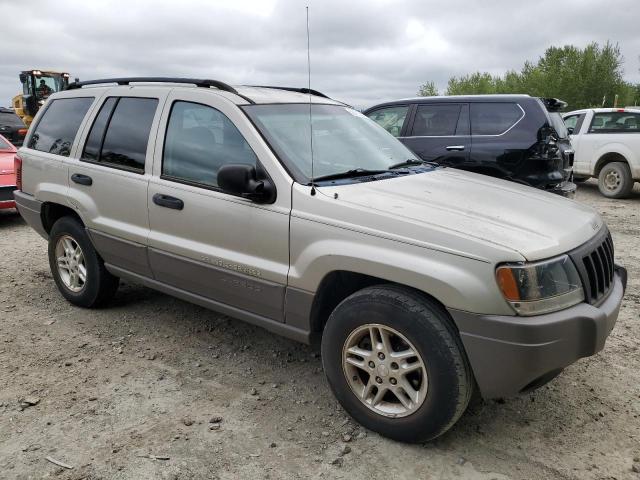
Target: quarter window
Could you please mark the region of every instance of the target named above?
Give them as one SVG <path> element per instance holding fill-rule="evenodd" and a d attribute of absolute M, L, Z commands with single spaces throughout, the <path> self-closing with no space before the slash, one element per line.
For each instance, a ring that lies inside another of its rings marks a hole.
<path fill-rule="evenodd" d="M 162 173 L 163 177 L 183 182 L 214 187 L 218 187 L 217 176 L 220 167 L 229 164 L 242 164 L 257 165 L 257 157 L 242 135 L 232 122 L 222 113 L 216 109 L 205 105 L 182 101 L 178 101 L 173 104 L 167 128 L 163 156 Z"/>
<path fill-rule="evenodd" d="M 602 112 L 594 115 L 589 132 L 594 133 L 635 133 L 640 132 L 640 113 L 622 112 Z"/>
<path fill-rule="evenodd" d="M 68 157 L 70 155 L 73 142 L 84 117 L 95 97 L 78 97 L 52 100 L 47 107 L 42 117 L 39 121 L 29 141 L 28 147 L 39 151 L 46 152 Z"/>
<path fill-rule="evenodd" d="M 471 103 L 471 127 L 472 135 L 499 135 L 505 132 L 518 122 L 523 115 L 521 108 L 517 104 L 511 103 Z"/>
<path fill-rule="evenodd" d="M 400 136 L 401 132 L 408 110 L 409 106 L 393 106 L 395 107 L 382 108 L 368 114 L 369 117 L 396 137 Z"/>
<path fill-rule="evenodd" d="M 139 173 L 144 173 L 145 161 L 151 127 L 158 103 L 158 99 L 130 97 L 110 97 L 105 102 L 95 120 L 86 142 L 82 160 L 94 162 Z"/>
<path fill-rule="evenodd" d="M 411 134 L 413 136 L 454 136 L 461 108 L 461 104 L 435 104 L 431 105 L 419 105 L 415 117 Z"/>

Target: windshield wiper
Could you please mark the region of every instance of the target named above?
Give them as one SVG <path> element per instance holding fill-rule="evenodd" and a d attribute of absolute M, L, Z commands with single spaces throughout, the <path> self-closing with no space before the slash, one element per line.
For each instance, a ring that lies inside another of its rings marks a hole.
<path fill-rule="evenodd" d="M 388 170 L 372 170 L 360 168 L 356 168 L 347 171 L 331 174 L 319 176 L 312 179 L 312 183 L 320 181 L 336 180 L 341 179 L 358 177 L 362 176 L 375 175 L 379 174 L 388 173 Z"/>
<path fill-rule="evenodd" d="M 425 164 L 427 162 L 413 158 L 411 158 L 401 162 L 397 163 L 389 167 L 390 170 L 395 169 L 411 166 L 416 166 Z"/>
<path fill-rule="evenodd" d="M 436 162 L 412 158 L 407 160 L 393 165 L 389 167 L 389 170 L 397 169 L 406 167 L 415 166 L 422 166 L 426 165 L 434 168 L 439 167 L 443 167 Z"/>

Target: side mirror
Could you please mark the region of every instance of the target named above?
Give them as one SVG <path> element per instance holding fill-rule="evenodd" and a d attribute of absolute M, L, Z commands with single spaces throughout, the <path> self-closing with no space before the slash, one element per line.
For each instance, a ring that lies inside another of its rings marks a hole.
<path fill-rule="evenodd" d="M 227 192 L 247 198 L 259 203 L 272 203 L 275 199 L 276 192 L 274 186 L 269 179 L 265 178 L 258 179 L 255 166 L 244 164 L 229 164 L 221 167 L 218 172 L 217 181 L 220 188 Z"/>
<path fill-rule="evenodd" d="M 572 135 L 574 132 L 574 127 L 568 127 L 567 130 L 569 135 Z"/>

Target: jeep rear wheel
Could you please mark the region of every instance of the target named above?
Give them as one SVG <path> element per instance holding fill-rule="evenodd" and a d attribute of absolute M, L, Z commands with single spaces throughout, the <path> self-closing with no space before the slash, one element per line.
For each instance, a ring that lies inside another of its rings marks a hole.
<path fill-rule="evenodd" d="M 607 164 L 599 171 L 598 182 L 599 191 L 605 196 L 609 198 L 624 198 L 628 196 L 633 189 L 634 183 L 629 166 L 624 162 L 612 162 Z"/>
<path fill-rule="evenodd" d="M 328 320 L 322 339 L 322 360 L 329 383 L 335 395 L 347 412 L 364 426 L 385 436 L 402 441 L 414 442 L 430 440 L 442 434 L 454 424 L 466 409 L 473 389 L 473 381 L 470 368 L 458 335 L 446 311 L 437 303 L 416 291 L 396 286 L 378 286 L 367 288 L 353 294 L 338 305 Z"/>
<path fill-rule="evenodd" d="M 54 223 L 49 236 L 49 246 L 48 250 L 50 267 L 55 282 L 59 290 L 68 301 L 75 305 L 88 308 L 98 306 L 112 298 L 118 287 L 119 279 L 107 271 L 102 260 L 93 247 L 83 226 L 79 221 L 72 217 L 62 217 Z"/>

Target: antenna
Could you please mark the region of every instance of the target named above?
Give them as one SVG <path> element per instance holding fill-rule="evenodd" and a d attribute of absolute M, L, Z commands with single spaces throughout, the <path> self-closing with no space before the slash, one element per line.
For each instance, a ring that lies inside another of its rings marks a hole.
<path fill-rule="evenodd" d="M 309 7 L 306 5 L 306 22 L 307 44 L 307 56 L 308 78 L 309 102 L 309 116 L 310 138 L 311 171 L 311 196 L 315 195 L 316 192 L 314 180 L 314 166 L 313 143 L 312 109 L 311 77 L 310 47 L 309 13 Z"/>

